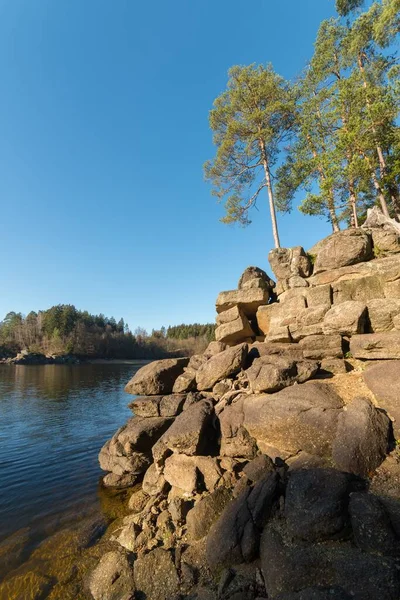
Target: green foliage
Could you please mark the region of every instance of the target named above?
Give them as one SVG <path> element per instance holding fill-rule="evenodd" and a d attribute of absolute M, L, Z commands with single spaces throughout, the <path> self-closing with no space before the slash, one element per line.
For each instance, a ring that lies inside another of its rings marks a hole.
<path fill-rule="evenodd" d="M 273 168 L 286 137 L 290 131 L 294 120 L 294 96 L 292 88 L 282 77 L 275 73 L 271 65 L 264 66 L 253 64 L 249 66 L 235 66 L 230 69 L 227 89 L 214 102 L 214 106 L 209 115 L 209 121 L 213 134 L 213 141 L 217 149 L 215 158 L 205 163 L 205 176 L 213 185 L 213 193 L 220 201 L 225 200 L 225 216 L 221 219 L 225 223 L 238 222 L 243 225 L 250 224 L 249 211 L 255 206 L 260 193 L 265 187 L 268 191 L 269 201 L 275 244 L 279 245 L 274 206 L 273 187 L 271 180 Z"/>
<path fill-rule="evenodd" d="M 358 8 L 361 7 L 364 2 L 364 0 L 336 0 L 336 9 L 339 15 L 344 16 L 346 16 Z"/>
<path fill-rule="evenodd" d="M 20 313 L 9 312 L 0 324 L 0 357 L 14 356 L 23 349 L 46 354 L 74 354 L 82 357 L 99 358 L 161 358 L 175 354 L 186 355 L 196 351 L 202 351 L 214 335 L 214 325 L 183 325 L 167 328 L 163 327 L 158 331 L 153 330 L 151 337 L 143 328 L 137 328 L 133 335 L 122 318 L 117 322 L 113 317 L 108 318 L 103 315 L 93 315 L 86 311 L 80 311 L 72 305 L 56 305 L 45 311 L 31 312 L 25 317 Z M 182 346 L 182 339 L 187 342 Z"/>

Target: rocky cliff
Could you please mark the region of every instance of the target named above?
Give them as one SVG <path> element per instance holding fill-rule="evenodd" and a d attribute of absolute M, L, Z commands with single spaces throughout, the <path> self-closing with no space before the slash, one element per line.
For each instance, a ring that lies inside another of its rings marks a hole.
<path fill-rule="evenodd" d="M 237 290 L 222 292 L 217 299 L 217 341 L 211 343 L 204 354 L 182 359 L 156 361 L 142 368 L 125 387 L 127 392 L 136 396 L 130 405 L 134 415 L 104 446 L 99 456 L 106 486 L 128 487 L 141 482 L 130 497 L 130 513 L 114 536 L 115 550 L 104 556 L 90 577 L 89 588 L 95 600 L 145 598 L 149 600 L 186 599 L 258 600 L 398 599 L 400 595 L 400 457 L 396 440 L 400 435 L 400 232 L 397 225 L 373 213 L 363 228 L 337 233 L 323 240 L 307 254 L 301 247 L 273 250 L 268 257 L 276 283 L 262 270 L 251 266 L 241 276 Z"/>

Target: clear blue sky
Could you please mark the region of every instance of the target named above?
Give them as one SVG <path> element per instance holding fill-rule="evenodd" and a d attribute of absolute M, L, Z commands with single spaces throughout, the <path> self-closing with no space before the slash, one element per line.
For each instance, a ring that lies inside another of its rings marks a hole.
<path fill-rule="evenodd" d="M 214 154 L 207 116 L 214 99 L 225 87 L 228 68 L 234 64 L 272 62 L 276 70 L 288 78 L 294 77 L 308 60 L 320 21 L 334 14 L 334 0 L 201 0 L 143 1 L 125 0 L 0 0 L 0 117 L 1 269 L 0 320 L 9 310 L 28 312 L 67 302 L 92 312 L 125 319 L 133 329 L 139 325 L 149 329 L 170 324 L 213 321 L 216 293 L 236 287 L 241 272 L 251 263 L 268 270 L 267 254 L 273 244 L 265 197 L 248 229 L 226 226 L 218 222 L 223 213 L 203 179 L 202 164 Z M 323 220 L 302 216 L 297 212 L 280 218 L 281 244 L 308 247 L 331 231 Z"/>

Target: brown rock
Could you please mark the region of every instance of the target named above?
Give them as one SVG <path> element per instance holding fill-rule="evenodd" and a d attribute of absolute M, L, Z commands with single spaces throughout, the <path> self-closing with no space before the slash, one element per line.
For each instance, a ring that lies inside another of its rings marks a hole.
<path fill-rule="evenodd" d="M 337 433 L 333 445 L 333 460 L 339 469 L 365 477 L 377 468 L 385 458 L 388 448 L 390 425 L 390 421 L 384 413 L 377 410 L 368 398 L 355 398 L 352 402 L 345 406 L 338 419 Z"/>
<path fill-rule="evenodd" d="M 244 412 L 243 408 L 244 396 L 237 399 L 232 405 L 225 408 L 219 416 L 221 431 L 221 445 L 220 452 L 221 456 L 252 458 L 256 456 L 257 452 L 257 446 L 255 441 L 249 434 L 243 425 L 244 417 Z"/>
<path fill-rule="evenodd" d="M 330 284 L 326 284 L 315 287 L 311 287 L 307 289 L 307 294 L 306 299 L 308 307 L 313 307 L 323 305 L 332 305 L 332 289 Z"/>
<path fill-rule="evenodd" d="M 281 451 L 293 454 L 302 450 L 312 454 L 330 457 L 333 440 L 335 436 L 338 416 L 343 403 L 331 386 L 318 382 L 310 382 L 303 385 L 292 386 L 272 395 L 258 395 L 248 396 L 244 402 L 244 420 L 243 425 L 250 435 L 256 439 L 258 447 L 262 450 L 264 445 L 273 446 Z"/>
<path fill-rule="evenodd" d="M 179 593 L 179 579 L 173 559 L 170 552 L 161 548 L 157 548 L 144 555 L 139 555 L 135 561 L 134 570 L 135 582 L 137 590 L 146 598 L 153 600 L 169 600 Z"/>
<path fill-rule="evenodd" d="M 217 382 L 238 373 L 244 365 L 247 355 L 248 349 L 248 345 L 244 343 L 226 350 L 212 357 L 204 364 L 200 367 L 196 374 L 197 386 L 199 390 L 205 390 L 212 389 Z"/>
<path fill-rule="evenodd" d="M 384 409 L 394 421 L 393 427 L 396 439 L 400 438 L 400 360 L 380 363 L 368 367 L 363 375 L 364 381 L 375 397 L 380 407 Z"/>
<path fill-rule="evenodd" d="M 177 377 L 183 373 L 184 368 L 189 362 L 189 358 L 177 358 L 175 359 L 167 359 L 154 361 L 138 370 L 137 372 L 125 387 L 125 391 L 132 394 L 149 395 L 168 394 L 172 392 L 174 383 Z"/>
<path fill-rule="evenodd" d="M 211 342 L 210 342 L 203 354 L 203 356 L 207 359 L 211 358 L 213 356 L 222 352 L 226 349 L 226 344 L 217 341 L 213 341 Z"/>
<path fill-rule="evenodd" d="M 221 313 L 217 316 L 217 324 L 218 326 L 215 331 L 215 336 L 217 341 L 221 341 L 227 344 L 232 344 L 239 343 L 255 335 L 247 318 L 241 309 L 237 306 L 236 306 Z"/>
<path fill-rule="evenodd" d="M 267 304 L 270 298 L 270 292 L 263 288 L 250 288 L 244 289 L 220 292 L 216 302 L 216 310 L 218 314 L 235 306 L 239 306 L 248 318 L 254 318 L 256 314 L 258 307 L 262 305 Z"/>
<path fill-rule="evenodd" d="M 381 298 L 379 299 L 369 301 L 367 305 L 370 328 L 370 332 L 379 332 L 390 331 L 395 328 L 394 318 L 400 314 L 400 299 L 385 299 Z"/>
<path fill-rule="evenodd" d="M 311 275 L 312 266 L 309 258 L 305 253 L 303 248 L 299 246 L 291 248 L 277 248 L 270 251 L 268 257 L 271 268 L 278 280 L 290 279 L 291 277 L 296 276 L 303 278 Z M 289 286 L 293 288 L 298 286 Z"/>
<path fill-rule="evenodd" d="M 357 335 L 352 337 L 350 343 L 350 351 L 353 357 L 360 359 L 400 359 L 400 331 L 391 331 L 393 332 L 371 333 L 373 334 Z"/>
<path fill-rule="evenodd" d="M 165 479 L 171 486 L 179 488 L 185 492 L 191 494 L 197 491 L 202 491 L 202 487 L 209 491 L 213 491 L 221 477 L 222 473 L 215 458 L 208 456 L 187 456 L 183 454 L 174 454 L 165 460 L 164 474 Z"/>
<path fill-rule="evenodd" d="M 122 598 L 129 598 L 134 592 L 133 570 L 125 552 L 113 551 L 107 553 L 102 556 L 98 564 L 91 574 L 89 581 L 89 588 L 92 595 L 95 600 L 119 600 Z"/>
<path fill-rule="evenodd" d="M 200 499 L 188 513 L 186 519 L 188 536 L 191 541 L 199 540 L 208 534 L 211 527 L 217 520 L 232 498 L 231 491 L 223 487 L 220 487 L 210 494 Z"/>
<path fill-rule="evenodd" d="M 144 492 L 149 496 L 158 496 L 166 493 L 168 486 L 163 475 L 158 472 L 153 462 L 147 470 L 144 476 L 142 486 Z"/>
<path fill-rule="evenodd" d="M 338 334 L 333 334 L 331 335 L 314 335 L 303 339 L 299 342 L 299 346 L 303 352 L 304 358 L 316 360 L 319 360 L 331 358 L 339 358 L 343 357 L 342 342 L 342 337 Z"/>
<path fill-rule="evenodd" d="M 349 301 L 338 305 L 334 305 L 325 315 L 323 323 L 323 333 L 327 335 L 336 334 L 351 336 L 355 334 L 363 333 L 365 331 L 367 311 L 365 303 L 353 301 Z"/>
<path fill-rule="evenodd" d="M 175 420 L 171 426 L 152 448 L 153 457 L 157 467 L 161 467 L 164 463 L 166 457 L 172 452 L 182 453 L 188 455 L 203 454 L 204 451 L 212 445 L 215 437 L 212 421 L 214 413 L 213 403 L 211 400 L 205 399 L 194 404 L 180 414 Z"/>
<path fill-rule="evenodd" d="M 357 278 L 340 280 L 332 284 L 333 296 L 333 304 L 340 304 L 352 300 L 366 303 L 372 300 L 377 299 L 384 298 L 384 284 L 382 278 L 378 275 L 373 275 Z"/>
<path fill-rule="evenodd" d="M 371 236 L 360 229 L 350 229 L 348 230 L 335 233 L 328 237 L 321 243 L 314 267 L 314 273 L 317 274 L 323 271 L 327 271 L 362 262 L 369 261 L 372 257 L 372 245 Z"/>
<path fill-rule="evenodd" d="M 271 292 L 275 286 L 275 282 L 269 278 L 266 272 L 257 267 L 251 266 L 245 269 L 239 280 L 238 289 L 247 289 L 255 287 L 263 287 Z"/>

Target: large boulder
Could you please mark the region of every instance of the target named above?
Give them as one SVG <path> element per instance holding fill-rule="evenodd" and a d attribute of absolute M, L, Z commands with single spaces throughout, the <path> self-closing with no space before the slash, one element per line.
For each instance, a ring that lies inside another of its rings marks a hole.
<path fill-rule="evenodd" d="M 363 377 L 366 384 L 374 395 L 380 407 L 384 409 L 394 421 L 393 426 L 394 432 L 396 439 L 400 438 L 400 360 L 395 361 L 385 362 L 369 366 L 364 372 Z"/>
<path fill-rule="evenodd" d="M 267 274 L 267 273 L 258 267 L 251 266 L 247 267 L 241 276 L 238 283 L 238 289 L 265 288 L 271 293 L 272 293 L 275 283 Z"/>
<path fill-rule="evenodd" d="M 239 306 L 248 318 L 254 318 L 256 314 L 258 307 L 268 303 L 271 295 L 269 290 L 262 287 L 258 287 L 256 288 L 250 288 L 228 291 L 224 291 L 219 294 L 216 301 L 216 309 L 217 313 L 223 312 L 235 306 Z"/>
<path fill-rule="evenodd" d="M 249 562 L 255 558 L 258 552 L 260 533 L 271 511 L 277 488 L 277 477 L 276 473 L 270 473 L 256 483 L 253 489 L 249 488 L 245 489 L 240 496 L 229 504 L 225 509 L 216 523 L 211 527 L 207 540 L 207 560 L 211 570 L 218 571 L 223 567 L 227 567 L 244 562 Z"/>
<path fill-rule="evenodd" d="M 308 287 L 306 297 L 307 306 L 311 308 L 312 307 L 323 305 L 332 305 L 332 288 L 330 284 L 327 284 L 314 287 Z"/>
<path fill-rule="evenodd" d="M 369 360 L 376 359 L 400 359 L 400 331 L 390 331 L 392 332 L 371 333 L 373 334 L 356 335 L 351 338 L 350 345 L 350 351 L 353 357 L 360 359 L 365 359 Z"/>
<path fill-rule="evenodd" d="M 162 548 L 156 548 L 149 553 L 139 555 L 135 561 L 134 568 L 135 583 L 137 590 L 142 598 L 146 598 L 153 600 L 169 600 L 177 595 L 179 591 L 179 578 L 171 552 Z"/>
<path fill-rule="evenodd" d="M 365 477 L 376 469 L 385 458 L 388 448 L 390 428 L 390 422 L 386 414 L 376 409 L 368 398 L 354 398 L 343 410 L 338 419 L 337 435 L 333 444 L 333 460 L 339 469 Z"/>
<path fill-rule="evenodd" d="M 315 307 L 302 309 L 297 312 L 294 318 L 290 318 L 288 322 L 283 321 L 283 324 L 287 324 L 293 341 L 297 342 L 306 337 L 312 335 L 318 335 L 323 333 L 323 323 L 325 315 L 331 310 L 330 305 L 320 305 Z"/>
<path fill-rule="evenodd" d="M 157 467 L 161 468 L 165 462 L 165 458 L 173 452 L 185 454 L 189 456 L 199 454 L 209 454 L 209 449 L 213 447 L 216 433 L 213 424 L 214 409 L 212 400 L 208 399 L 204 399 L 192 405 L 178 416 L 173 423 L 152 448 L 153 457 Z"/>
<path fill-rule="evenodd" d="M 237 306 L 236 306 L 221 313 L 217 316 L 217 327 L 215 331 L 216 340 L 232 345 L 242 342 L 255 336 L 255 334 L 247 318 L 241 309 Z"/>
<path fill-rule="evenodd" d="M 400 252 L 400 224 L 395 220 L 385 216 L 376 206 L 368 210 L 367 218 L 362 227 L 369 232 L 372 236 L 375 257 Z"/>
<path fill-rule="evenodd" d="M 243 425 L 252 437 L 256 439 L 259 448 L 267 454 L 267 450 L 270 445 L 283 453 L 295 454 L 301 450 L 322 456 L 330 456 L 336 431 L 337 421 L 343 402 L 331 386 L 320 382 L 310 382 L 305 384 L 293 386 L 271 395 L 256 395 L 248 396 L 244 402 L 244 418 Z"/>
<path fill-rule="evenodd" d="M 367 303 L 370 329 L 371 332 L 380 332 L 395 330 L 395 318 L 400 315 L 400 299 L 392 298 L 387 298 L 385 299 L 382 298 L 378 299 L 372 300 Z"/>
<path fill-rule="evenodd" d="M 276 392 L 297 382 L 303 382 L 315 375 L 318 370 L 318 364 L 311 361 L 295 361 L 288 358 L 280 357 L 275 355 L 265 356 L 255 359 L 251 367 L 245 371 L 247 378 L 249 382 L 251 391 L 256 392 L 267 392 L 271 393 Z"/>
<path fill-rule="evenodd" d="M 111 440 L 106 443 L 101 450 L 99 456 L 100 467 L 106 471 L 111 471 L 113 475 L 123 479 L 108 478 L 104 480 L 105 484 L 111 486 L 116 482 L 119 488 L 124 480 L 128 485 L 132 485 L 139 475 L 145 472 L 152 461 L 151 448 L 168 428 L 172 424 L 172 419 L 159 417 L 143 418 L 133 417 L 121 428 L 116 433 Z"/>
<path fill-rule="evenodd" d="M 273 303 L 271 304 L 263 305 L 258 308 L 256 316 L 257 323 L 258 327 L 262 334 L 267 335 L 269 334 L 271 326 L 271 320 L 279 316 L 281 305 L 280 303 Z"/>
<path fill-rule="evenodd" d="M 221 443 L 220 452 L 221 456 L 235 457 L 252 458 L 257 454 L 257 445 L 255 441 L 249 434 L 243 425 L 244 417 L 244 411 L 243 406 L 245 395 L 237 398 L 235 402 L 226 408 L 220 413 L 219 417 L 221 432 Z"/>
<path fill-rule="evenodd" d="M 398 569 L 396 560 L 386 557 L 371 555 L 350 546 L 341 544 L 325 544 L 304 545 L 303 543 L 291 544 L 284 540 L 272 524 L 263 530 L 260 547 L 261 565 L 268 597 L 274 599 L 292 597 L 283 595 L 312 587 L 321 588 L 327 587 L 340 588 L 354 600 L 395 600 L 400 595 L 400 585 Z M 318 596 L 305 596 L 305 598 L 318 598 Z"/>
<path fill-rule="evenodd" d="M 362 262 L 368 261 L 373 257 L 371 236 L 366 232 L 360 229 L 350 229 L 348 230 L 335 233 L 328 237 L 319 245 L 319 249 L 314 267 L 314 274 Z"/>
<path fill-rule="evenodd" d="M 273 249 L 269 252 L 268 259 L 273 272 L 279 281 L 288 280 L 294 276 L 304 278 L 311 275 L 312 267 L 310 259 L 301 246 L 289 248 L 277 248 Z"/>
<path fill-rule="evenodd" d="M 339 279 L 339 281 L 332 283 L 333 299 L 333 304 L 337 305 L 351 300 L 366 303 L 372 300 L 381 299 L 385 297 L 385 285 L 383 279 L 377 274 L 368 276 L 346 279 Z"/>
<path fill-rule="evenodd" d="M 235 375 L 244 367 L 248 350 L 248 345 L 244 343 L 228 349 L 212 357 L 197 370 L 196 374 L 197 390 L 207 390 L 212 389 L 217 382 L 228 377 Z"/>
<path fill-rule="evenodd" d="M 220 487 L 213 492 L 200 499 L 188 513 L 186 519 L 188 537 L 192 541 L 199 540 L 208 534 L 211 527 L 232 499 L 232 495 L 230 490 L 224 487 Z"/>
<path fill-rule="evenodd" d="M 174 417 L 182 411 L 184 403 L 186 399 L 186 394 L 171 394 L 173 395 L 161 396 L 142 396 L 135 398 L 135 400 L 129 404 L 129 407 L 137 417 Z"/>
<path fill-rule="evenodd" d="M 389 555 L 394 554 L 398 554 L 400 547 L 394 530 L 391 524 L 390 519 L 383 505 L 376 496 L 362 492 L 351 493 L 350 499 L 349 508 L 354 539 L 357 546 L 362 550 L 368 552 L 376 552 Z"/>
<path fill-rule="evenodd" d="M 299 345 L 303 353 L 304 358 L 309 359 L 318 360 L 339 358 L 343 358 L 342 337 L 338 334 L 334 334 L 330 335 L 312 335 L 300 340 Z"/>
<path fill-rule="evenodd" d="M 112 551 L 103 555 L 98 564 L 89 577 L 89 588 L 94 600 L 127 600 L 133 597 L 135 588 L 133 574 L 133 569 L 126 553 L 121 551 Z"/>
<path fill-rule="evenodd" d="M 323 333 L 327 335 L 336 334 L 347 336 L 363 333 L 365 331 L 366 325 L 367 309 L 365 303 L 354 301 L 348 301 L 338 305 L 335 305 L 325 314 L 323 322 Z"/>
<path fill-rule="evenodd" d="M 288 533 L 294 537 L 313 542 L 327 539 L 342 530 L 348 518 L 347 510 L 349 487 L 349 476 L 332 469 L 311 469 L 307 470 L 299 470 L 291 473 L 287 487 L 285 503 L 285 514 Z"/>
<path fill-rule="evenodd" d="M 131 394 L 136 394 L 145 396 L 149 395 L 168 394 L 172 393 L 174 383 L 177 377 L 182 374 L 189 361 L 189 358 L 174 358 L 154 361 L 138 370 L 125 387 L 125 391 Z"/>
<path fill-rule="evenodd" d="M 164 475 L 165 479 L 172 487 L 176 487 L 189 494 L 192 494 L 197 491 L 201 492 L 205 490 L 212 492 L 216 487 L 222 475 L 216 459 L 210 456 L 188 456 L 184 454 L 173 454 L 165 460 Z"/>

